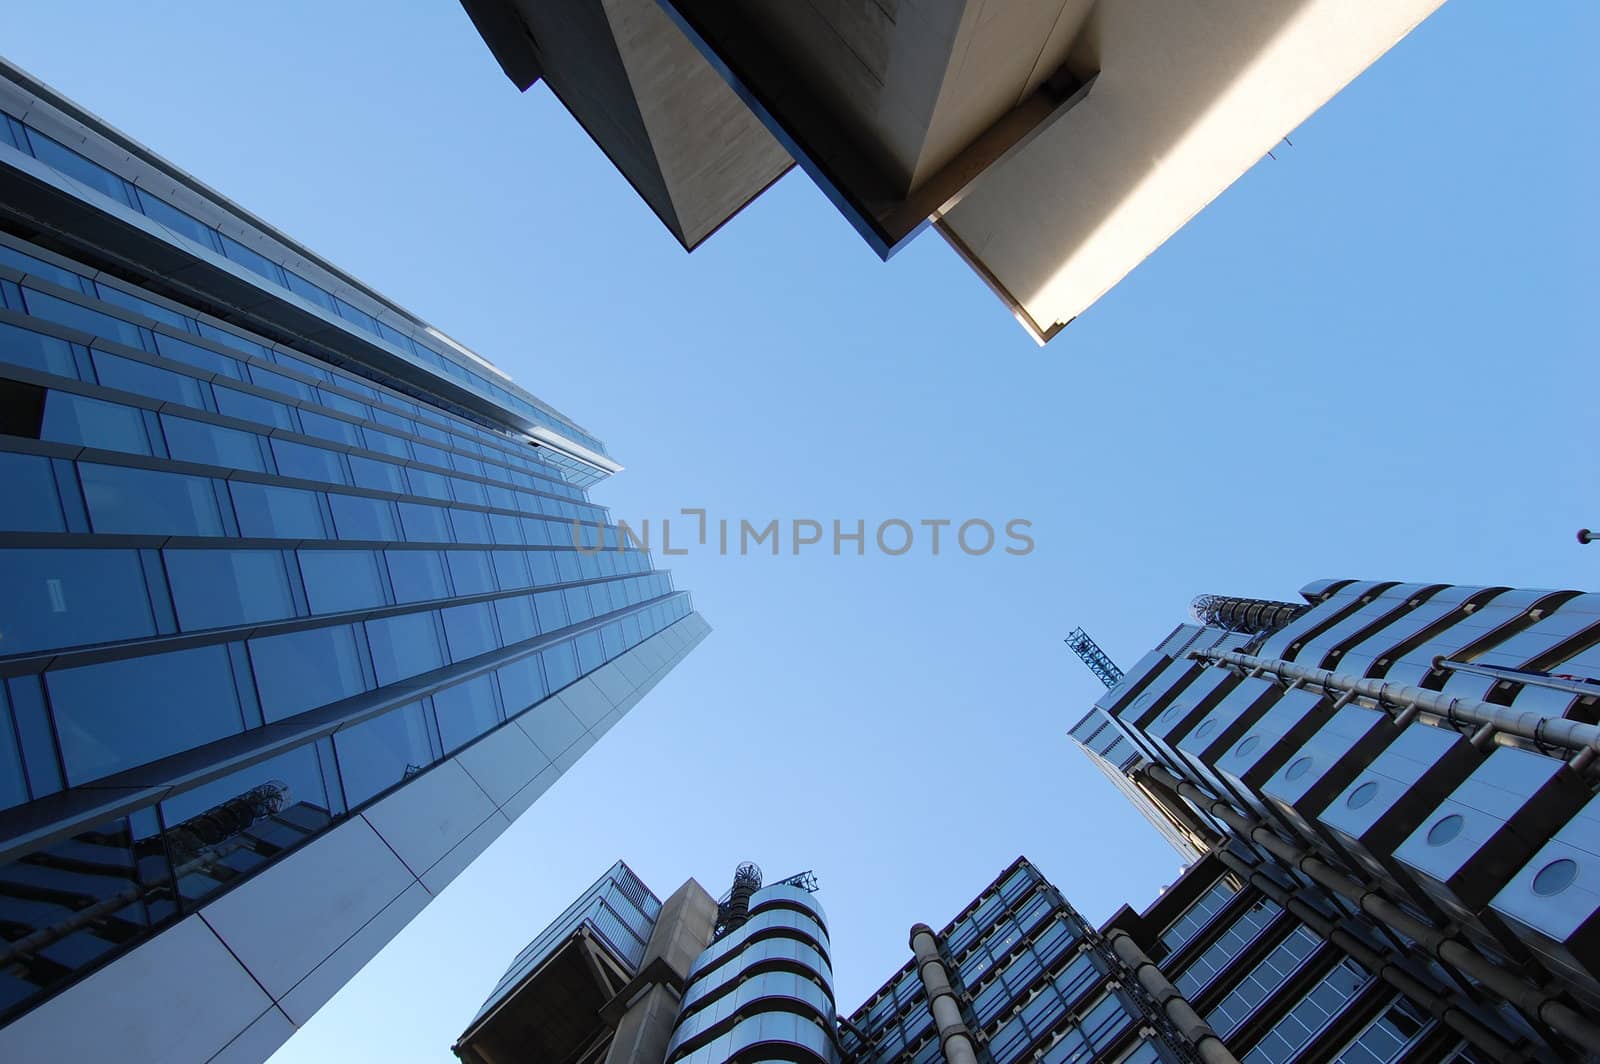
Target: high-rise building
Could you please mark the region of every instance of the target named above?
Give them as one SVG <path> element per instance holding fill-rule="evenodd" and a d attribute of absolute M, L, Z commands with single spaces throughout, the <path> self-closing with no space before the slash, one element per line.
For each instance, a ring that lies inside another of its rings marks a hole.
<path fill-rule="evenodd" d="M 475 354 L 19 70 L 0 70 L 0 750 L 0 1060 L 260 1061 L 310 1016 L 707 633 L 689 600 L 641 549 L 625 549 L 586 489 L 620 468 L 599 440 Z"/>
<path fill-rule="evenodd" d="M 498 63 L 519 90 L 542 79 L 686 249 L 695 247 L 796 164 L 805 171 L 875 252 L 885 259 L 932 225 L 1042 344 L 1093 303 L 1338 92 L 1437 8 L 1443 0 L 1250 0 L 1172 5 L 1161 0 L 943 0 L 915 3 L 804 3 L 776 0 L 460 0 Z"/>
<path fill-rule="evenodd" d="M 1196 624 L 1182 624 L 1113 685 L 1071 732 L 1088 749 L 1123 749 L 1116 766 L 1167 828 L 1176 825 L 1204 855 L 1129 929 L 1224 1040 L 1246 1060 L 1505 1060 L 1567 1060 L 1600 1055 L 1600 1028 L 1590 1017 L 1600 1001 L 1600 818 L 1594 767 L 1600 731 L 1600 594 L 1325 579 L 1303 587 L 1301 604 L 1208 596 L 1195 601 Z"/>
<path fill-rule="evenodd" d="M 1020 857 L 939 932 L 920 922 L 910 928 L 907 963 L 848 1018 L 836 1011 L 828 927 L 809 872 L 766 887 L 756 866 L 742 865 L 719 903 L 691 879 L 663 903 L 621 862 L 519 954 L 454 1048 L 465 1064 L 700 1064 L 776 1060 L 816 1064 L 953 1064 L 1090 1061 L 1188 1062 L 1217 1042 L 1190 1013 L 1163 1008 L 1161 984 L 1140 979 L 1141 956 L 1125 931 L 1096 932 L 1031 864 Z"/>

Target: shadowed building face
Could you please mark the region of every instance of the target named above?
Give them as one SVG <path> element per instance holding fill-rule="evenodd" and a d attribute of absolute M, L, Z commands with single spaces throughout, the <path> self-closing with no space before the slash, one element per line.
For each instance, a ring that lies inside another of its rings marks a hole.
<path fill-rule="evenodd" d="M 1041 343 L 1086 309 L 1310 115 L 1439 6 L 1442 0 L 1212 0 L 1175 6 L 1155 0 L 945 0 L 915 4 L 893 0 L 723 2 L 719 0 L 461 0 L 497 59 L 520 89 L 542 78 L 689 250 L 796 163 L 808 173 L 874 250 L 885 259 L 931 222 Z"/>

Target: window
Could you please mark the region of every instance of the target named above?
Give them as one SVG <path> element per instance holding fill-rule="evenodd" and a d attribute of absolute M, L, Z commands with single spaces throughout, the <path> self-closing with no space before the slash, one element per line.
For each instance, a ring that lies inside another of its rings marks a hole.
<path fill-rule="evenodd" d="M 219 234 L 225 256 L 232 261 L 280 286 L 285 284 L 282 269 L 266 257 L 223 234 Z"/>
<path fill-rule="evenodd" d="M 283 476 L 332 484 L 344 484 L 346 479 L 337 454 L 324 449 L 279 438 L 273 438 L 270 442 L 279 473 Z"/>
<path fill-rule="evenodd" d="M 70 785 L 80 784 L 242 731 L 243 723 L 226 646 L 208 646 L 48 672 L 45 676 Z"/>
<path fill-rule="evenodd" d="M 80 463 L 79 473 L 94 532 L 164 535 L 217 536 L 223 532 L 216 498 L 210 479 L 149 470 Z"/>
<path fill-rule="evenodd" d="M 384 552 L 397 602 L 404 604 L 445 598 L 447 594 L 443 563 L 438 551 L 390 550 Z"/>
<path fill-rule="evenodd" d="M 1318 947 L 1320 941 L 1303 926 L 1298 926 L 1249 973 L 1204 1017 L 1222 1037 L 1227 1038 L 1244 1022 L 1253 1009 L 1288 981 L 1290 977 Z"/>
<path fill-rule="evenodd" d="M 339 539 L 385 542 L 399 541 L 400 537 L 393 507 L 388 501 L 333 492 L 328 495 L 336 531 Z"/>
<path fill-rule="evenodd" d="M 365 625 L 378 685 L 385 686 L 440 667 L 445 663 L 435 624 L 435 616 L 432 610 L 366 621 Z"/>
<path fill-rule="evenodd" d="M 550 691 L 557 691 L 576 680 L 579 675 L 575 653 L 570 642 L 563 642 L 541 651 L 544 670 Z"/>
<path fill-rule="evenodd" d="M 262 472 L 265 468 L 257 438 L 254 434 L 162 413 L 160 417 L 163 433 L 171 458 L 239 470 Z"/>
<path fill-rule="evenodd" d="M 427 728 L 420 703 L 412 703 L 369 720 L 338 730 L 332 739 L 346 800 L 352 807 L 399 783 L 410 774 L 432 763 L 434 756 L 427 738 Z"/>
<path fill-rule="evenodd" d="M 1387 1010 L 1368 1025 L 1336 1058 L 1338 1064 L 1390 1064 L 1397 1059 L 1432 1025 L 1432 1021 L 1404 996 L 1397 996 Z"/>
<path fill-rule="evenodd" d="M 78 376 L 70 344 L 66 341 L 16 326 L 0 323 L 0 362 L 26 367 L 70 378 Z"/>
<path fill-rule="evenodd" d="M 356 486 L 368 489 L 391 492 L 397 494 L 405 494 L 407 490 L 404 479 L 402 468 L 394 464 L 350 454 L 348 458 Z"/>
<path fill-rule="evenodd" d="M 367 690 L 353 626 L 342 625 L 250 640 L 247 645 L 265 720 L 272 723 Z"/>
<path fill-rule="evenodd" d="M 144 338 L 137 326 L 114 316 L 91 309 L 80 304 L 43 293 L 24 285 L 22 289 L 28 313 L 91 335 L 119 342 L 129 347 L 140 348 Z"/>
<path fill-rule="evenodd" d="M 156 633 L 143 571 L 136 551 L 89 549 L 0 549 L 0 652 L 11 654 L 151 636 Z"/>
<path fill-rule="evenodd" d="M 239 363 L 231 358 L 195 344 L 159 332 L 155 334 L 157 351 L 161 356 L 210 373 L 220 374 L 238 380 L 241 375 Z"/>
<path fill-rule="evenodd" d="M 40 437 L 44 439 L 109 450 L 148 455 L 150 451 L 142 415 L 138 409 L 70 393 L 51 390 L 47 394 Z"/>
<path fill-rule="evenodd" d="M 531 597 L 517 596 L 511 598 L 496 600 L 493 605 L 504 643 L 508 646 L 531 638 L 539 632 L 534 616 Z"/>
<path fill-rule="evenodd" d="M 1263 899 L 1257 902 L 1231 923 L 1174 981 L 1179 990 L 1187 996 L 1193 997 L 1211 981 L 1234 958 L 1244 951 L 1281 912 L 1281 908 L 1271 901 Z"/>
<path fill-rule="evenodd" d="M 445 511 L 442 507 L 406 502 L 399 502 L 398 507 L 406 541 L 412 542 L 443 543 L 452 542 Z"/>
<path fill-rule="evenodd" d="M 433 697 L 440 734 L 446 753 L 452 752 L 495 726 L 499 721 L 495 705 L 493 687 L 488 676 L 480 676 L 435 693 Z"/>
<path fill-rule="evenodd" d="M 541 631 L 552 632 L 567 626 L 568 622 L 564 600 L 560 592 L 542 592 L 533 596 L 539 624 Z"/>
<path fill-rule="evenodd" d="M 1205 926 L 1236 892 L 1232 884 L 1225 880 L 1220 880 L 1167 928 L 1160 941 L 1171 951 L 1176 951 L 1189 941 L 1199 930 Z"/>
<path fill-rule="evenodd" d="M 191 550 L 169 549 L 163 552 L 169 582 L 181 629 L 185 631 L 275 621 L 296 615 L 282 554 L 274 550 Z"/>
<path fill-rule="evenodd" d="M 442 613 L 451 662 L 459 662 L 499 648 L 493 625 L 490 603 L 477 603 L 445 608 Z"/>
<path fill-rule="evenodd" d="M 1337 965 L 1264 1035 L 1257 1044 L 1243 1059 L 1246 1064 L 1285 1064 L 1327 1026 L 1371 980 L 1371 976 L 1356 962 L 1347 958 Z"/>
<path fill-rule="evenodd" d="M 463 551 L 453 550 L 445 553 L 456 595 L 473 595 L 494 592 L 496 587 L 488 551 Z"/>
<path fill-rule="evenodd" d="M 408 468 L 405 472 L 412 494 L 427 498 L 431 498 L 443 501 L 450 501 L 451 497 L 449 492 L 447 479 L 441 475 L 414 468 Z"/>
<path fill-rule="evenodd" d="M 300 414 L 302 428 L 305 433 L 330 441 L 355 446 L 359 445 L 357 427 L 347 422 L 302 407 Z"/>
<path fill-rule="evenodd" d="M 232 480 L 229 485 L 241 535 L 246 538 L 321 539 L 326 535 L 316 493 L 304 490 Z"/>
<path fill-rule="evenodd" d="M 202 408 L 201 383 L 190 377 L 134 360 L 111 354 L 97 349 L 92 352 L 94 364 L 99 383 L 107 387 L 196 408 Z"/>
<path fill-rule="evenodd" d="M 496 582 L 501 590 L 514 590 L 530 587 L 530 582 L 527 564 L 522 551 L 496 550 L 491 553 Z"/>
<path fill-rule="evenodd" d="M 453 509 L 450 512 L 450 519 L 455 532 L 456 542 L 486 544 L 492 543 L 487 517 L 483 512 Z"/>
<path fill-rule="evenodd" d="M 310 611 L 316 615 L 373 608 L 384 605 L 383 583 L 377 553 L 367 550 L 299 550 L 297 554 Z"/>
<path fill-rule="evenodd" d="M 17 531 L 64 531 L 65 525 L 49 460 L 39 456 L 0 452 L 0 481 L 6 485 L 5 505 L 0 507 L 0 528 Z"/>
<path fill-rule="evenodd" d="M 531 654 L 499 669 L 496 673 L 505 709 L 508 716 L 522 712 L 545 697 L 546 691 L 538 654 Z"/>
<path fill-rule="evenodd" d="M 213 390 L 218 411 L 224 415 L 267 426 L 291 429 L 295 427 L 288 407 L 281 403 L 221 385 L 214 385 Z"/>

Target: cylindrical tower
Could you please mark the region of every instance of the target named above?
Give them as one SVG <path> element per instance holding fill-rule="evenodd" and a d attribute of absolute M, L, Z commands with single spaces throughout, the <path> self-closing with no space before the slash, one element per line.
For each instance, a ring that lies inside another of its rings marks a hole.
<path fill-rule="evenodd" d="M 842 1057 L 836 1038 L 836 1013 L 825 915 L 812 894 L 799 886 L 777 884 L 747 893 L 745 912 L 734 927 L 725 918 L 723 935 L 703 952 L 691 969 L 664 1064 L 722 1064 L 727 1060 L 765 1058 L 821 1064 L 839 1064 Z"/>

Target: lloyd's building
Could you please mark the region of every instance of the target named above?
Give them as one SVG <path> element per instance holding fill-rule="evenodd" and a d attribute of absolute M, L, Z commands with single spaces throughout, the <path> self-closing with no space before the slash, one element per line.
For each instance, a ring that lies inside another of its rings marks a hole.
<path fill-rule="evenodd" d="M 709 631 L 645 551 L 575 549 L 573 522 L 614 530 L 587 490 L 620 468 L 599 440 L 449 337 L 18 70 L 0 64 L 0 693 L 0 1059 L 160 1061 L 264 1059 L 329 998 Z"/>

